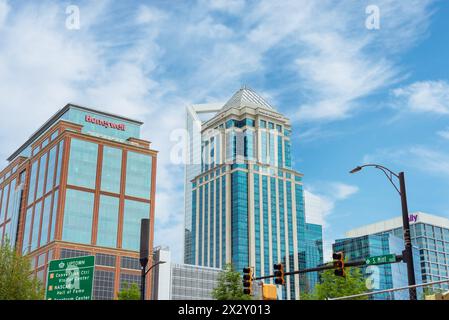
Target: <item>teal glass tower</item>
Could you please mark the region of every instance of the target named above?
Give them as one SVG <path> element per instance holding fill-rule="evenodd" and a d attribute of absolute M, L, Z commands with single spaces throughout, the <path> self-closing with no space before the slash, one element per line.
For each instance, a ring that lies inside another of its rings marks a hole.
<path fill-rule="evenodd" d="M 240 271 L 247 266 L 253 267 L 257 276 L 273 274 L 273 263 L 283 263 L 287 271 L 303 268 L 312 263 L 316 265 L 322 263 L 322 239 L 320 226 L 312 227 L 314 234 L 311 238 L 306 237 L 307 225 L 305 217 L 302 174 L 292 169 L 291 145 L 291 126 L 289 120 L 277 111 L 255 92 L 247 88 L 242 88 L 210 119 L 201 125 L 201 171 L 191 181 L 191 211 L 186 228 L 185 254 L 187 263 L 210 267 L 223 268 L 226 263 L 232 263 L 235 268 Z M 300 279 L 298 275 L 287 277 L 287 282 L 283 289 L 283 299 L 298 299 L 300 295 Z M 311 262 L 307 264 L 307 257 L 312 257 Z"/>

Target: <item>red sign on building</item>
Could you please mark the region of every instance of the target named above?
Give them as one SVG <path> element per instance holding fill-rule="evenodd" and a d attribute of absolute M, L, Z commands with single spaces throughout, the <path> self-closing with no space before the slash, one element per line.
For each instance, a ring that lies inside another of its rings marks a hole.
<path fill-rule="evenodd" d="M 85 121 L 91 123 L 103 126 L 107 128 L 111 128 L 123 131 L 125 131 L 125 125 L 123 124 L 114 123 L 109 121 L 105 120 L 98 119 L 88 115 L 85 116 Z"/>

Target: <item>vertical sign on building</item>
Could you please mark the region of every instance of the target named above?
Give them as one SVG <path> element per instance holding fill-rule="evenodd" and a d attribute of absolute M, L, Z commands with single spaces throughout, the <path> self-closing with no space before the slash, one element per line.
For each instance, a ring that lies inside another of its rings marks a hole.
<path fill-rule="evenodd" d="M 49 266 L 47 278 L 46 300 L 92 300 L 92 291 L 95 261 L 95 256 L 85 256 L 81 257 L 58 260 L 54 260 L 49 263 Z"/>

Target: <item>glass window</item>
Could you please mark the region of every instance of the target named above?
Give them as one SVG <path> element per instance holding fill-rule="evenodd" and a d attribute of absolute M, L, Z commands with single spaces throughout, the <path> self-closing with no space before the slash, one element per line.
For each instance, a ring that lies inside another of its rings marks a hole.
<path fill-rule="evenodd" d="M 71 143 L 68 176 L 68 184 L 73 185 L 94 189 L 95 188 L 96 174 L 97 162 L 98 146 L 97 144 L 77 139 L 72 139 Z"/>
<path fill-rule="evenodd" d="M 94 201 L 94 194 L 70 189 L 67 189 L 66 196 L 62 240 L 72 242 L 90 244 L 91 242 L 91 237 L 92 221 Z"/>
<path fill-rule="evenodd" d="M 32 164 L 31 171 L 30 180 L 28 196 L 28 205 L 34 202 L 35 190 L 35 186 L 37 177 L 38 161 L 36 161 Z"/>
<path fill-rule="evenodd" d="M 40 225 L 41 217 L 42 201 L 40 201 L 36 203 L 34 213 L 33 227 L 32 232 L 31 247 L 31 251 L 32 251 L 38 248 L 38 240 Z"/>
<path fill-rule="evenodd" d="M 27 210 L 26 214 L 25 227 L 24 232 L 22 249 L 22 253 L 29 252 L 29 245 L 31 226 L 33 210 L 33 207 L 31 207 Z"/>
<path fill-rule="evenodd" d="M 126 195 L 147 199 L 151 198 L 150 197 L 151 185 L 152 161 L 152 157 L 144 154 L 132 152 L 128 152 L 127 158 L 126 175 Z"/>
<path fill-rule="evenodd" d="M 122 248 L 132 250 L 138 250 L 140 245 L 140 227 L 142 218 L 149 218 L 150 212 L 150 207 L 149 203 L 137 202 L 138 201 L 125 200 L 124 212 L 123 229 Z"/>
<path fill-rule="evenodd" d="M 276 127 L 276 128 L 278 132 L 282 132 L 282 126 L 277 124 Z"/>
<path fill-rule="evenodd" d="M 57 129 L 56 131 L 52 133 L 51 137 L 51 141 L 52 141 L 57 137 L 59 133 Z"/>
<path fill-rule="evenodd" d="M 47 192 L 53 189 L 54 181 L 55 164 L 56 156 L 56 147 L 58 146 L 54 146 L 50 151 L 49 155 L 49 159 L 48 166 L 47 174 L 46 189 L 45 187 L 46 192 Z"/>
<path fill-rule="evenodd" d="M 120 193 L 121 170 L 122 154 L 122 150 L 105 146 L 103 150 L 103 162 L 102 167 L 101 186 L 101 190 L 116 193 Z"/>
<path fill-rule="evenodd" d="M 62 141 L 59 143 L 58 156 L 58 163 L 57 167 L 56 172 L 55 186 L 58 186 L 60 181 L 60 174 L 62 162 L 63 152 L 64 141 Z"/>
<path fill-rule="evenodd" d="M 44 200 L 44 206 L 42 218 L 42 228 L 40 240 L 39 247 L 42 246 L 46 245 L 48 242 L 48 233 L 50 220 L 51 206 L 51 199 L 52 197 L 50 193 Z"/>
<path fill-rule="evenodd" d="M 10 186 L 9 184 L 3 188 L 3 195 L 1 204 L 0 213 L 0 223 L 3 223 L 4 217 L 5 216 L 6 216 L 7 207 L 8 199 L 8 195 Z M 1 232 L 1 228 L 0 230 Z M 1 236 L 0 238 L 1 240 Z"/>
<path fill-rule="evenodd" d="M 58 200 L 59 190 L 56 190 L 54 193 L 53 206 L 52 213 L 52 217 L 50 235 L 50 240 L 48 241 L 52 241 L 54 240 L 55 232 L 55 228 L 57 216 Z"/>
<path fill-rule="evenodd" d="M 100 198 L 99 213 L 98 224 L 97 241 L 97 245 L 101 246 L 110 247 L 116 247 L 119 206 L 119 198 L 101 195 Z"/>
<path fill-rule="evenodd" d="M 44 184 L 46 171 L 47 161 L 47 154 L 44 154 L 40 159 L 39 170 L 38 181 L 37 185 L 36 198 L 37 199 L 41 198 L 44 192 Z"/>

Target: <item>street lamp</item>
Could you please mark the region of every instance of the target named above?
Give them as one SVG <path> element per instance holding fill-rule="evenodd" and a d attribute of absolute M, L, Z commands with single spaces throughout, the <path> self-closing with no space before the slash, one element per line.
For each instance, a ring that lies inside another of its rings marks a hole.
<path fill-rule="evenodd" d="M 413 261 L 412 242 L 411 244 L 410 228 L 409 217 L 407 203 L 405 183 L 404 172 L 400 172 L 397 174 L 385 167 L 377 164 L 365 164 L 367 165 L 358 166 L 350 171 L 351 174 L 356 173 L 360 171 L 365 167 L 373 167 L 382 171 L 386 176 L 396 190 L 399 194 L 401 198 L 402 213 L 403 227 L 403 232 L 405 248 L 403 252 L 403 260 L 407 263 L 408 282 L 409 286 L 416 285 L 415 277 Z M 416 300 L 416 288 L 409 288 L 410 300 Z M 399 181 L 399 189 L 393 181 L 393 177 L 396 177 Z"/>
<path fill-rule="evenodd" d="M 158 265 L 166 263 L 166 261 L 158 261 L 158 262 L 152 265 L 149 269 L 145 271 L 146 267 L 144 265 L 142 268 L 142 276 L 141 293 L 141 300 L 145 300 L 145 296 L 146 276 L 152 269 Z"/>

